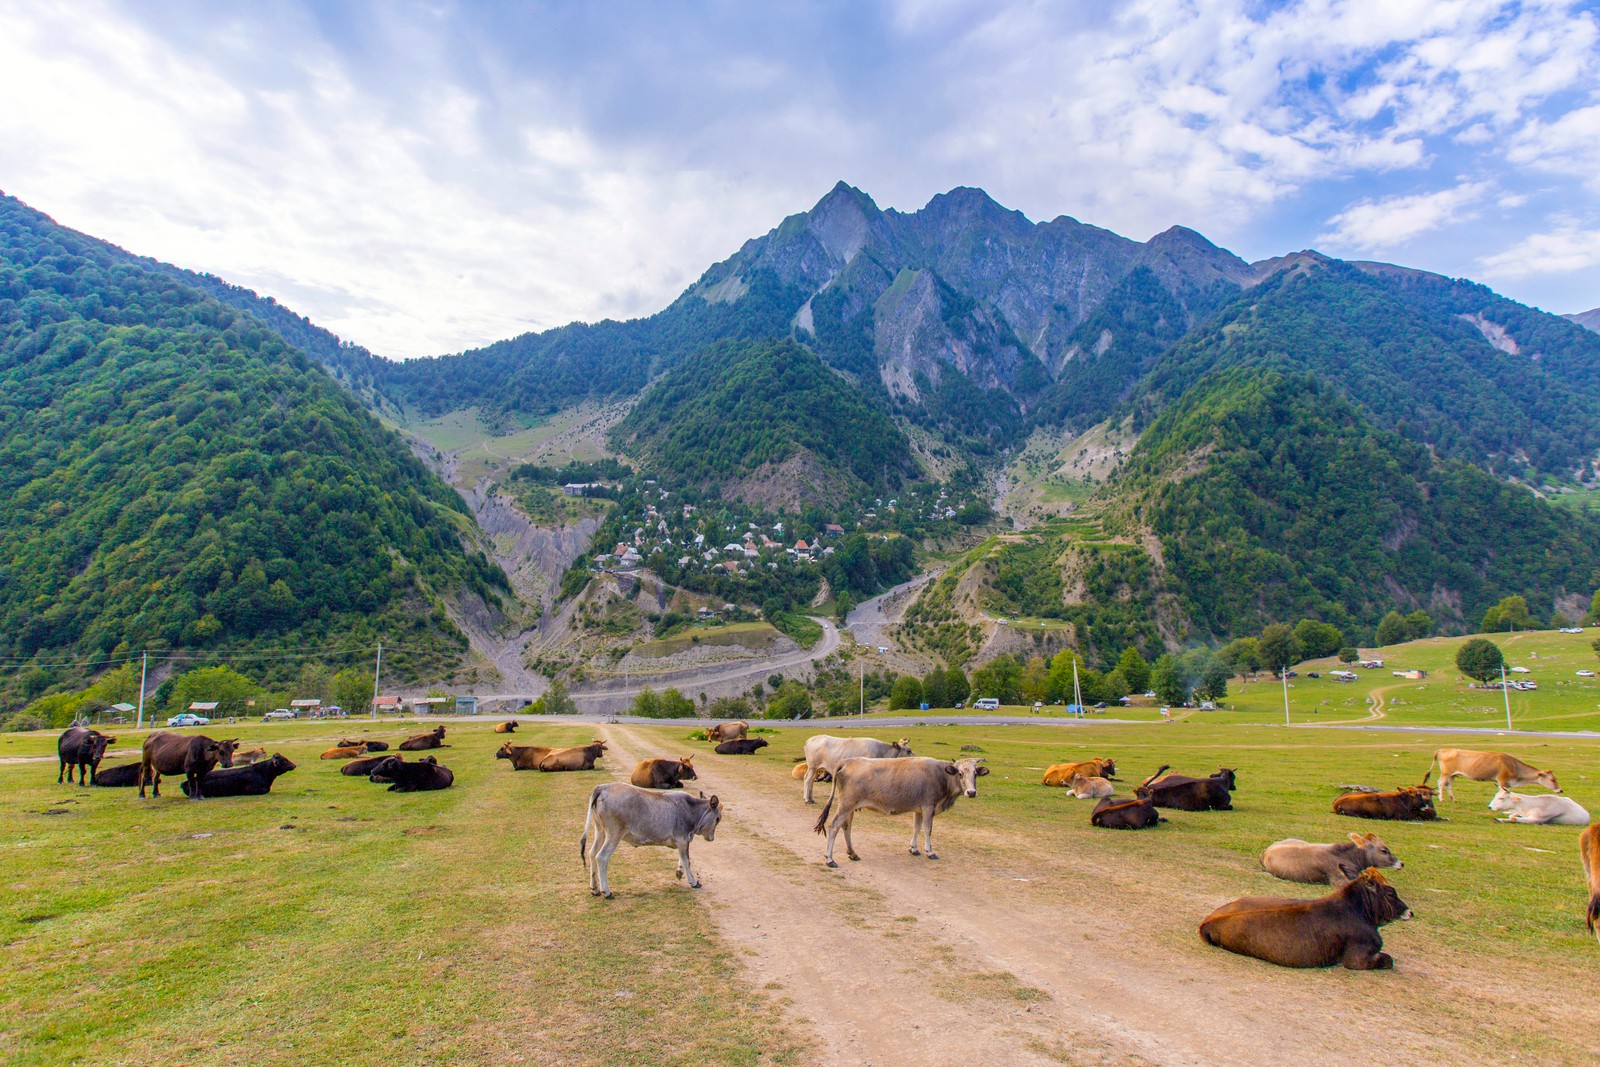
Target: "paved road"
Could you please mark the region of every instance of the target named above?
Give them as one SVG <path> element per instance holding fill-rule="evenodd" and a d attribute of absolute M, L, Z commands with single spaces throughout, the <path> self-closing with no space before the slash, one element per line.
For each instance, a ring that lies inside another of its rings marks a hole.
<path fill-rule="evenodd" d="M 890 665 L 900 670 L 920 673 L 924 666 L 900 651 L 888 630 L 900 621 L 920 590 L 945 570 L 941 567 L 920 575 L 856 606 L 846 618 L 846 628 L 861 646 L 874 649 L 881 647 L 889 648 Z"/>

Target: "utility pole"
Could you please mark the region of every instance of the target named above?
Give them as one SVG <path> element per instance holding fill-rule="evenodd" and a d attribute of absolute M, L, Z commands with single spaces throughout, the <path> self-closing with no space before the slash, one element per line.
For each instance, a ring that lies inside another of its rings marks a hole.
<path fill-rule="evenodd" d="M 1283 690 L 1285 717 L 1285 722 L 1286 726 L 1291 725 L 1289 703 L 1287 689 L 1287 682 L 1288 668 L 1286 666 L 1281 669 L 1281 676 L 1283 684 Z"/>
<path fill-rule="evenodd" d="M 377 703 L 380 694 L 381 672 L 381 641 L 377 642 L 373 698 L 370 713 L 371 718 L 375 720 L 377 716 Z"/>
<path fill-rule="evenodd" d="M 859 683 L 859 702 L 860 714 L 864 719 L 864 659 L 858 661 Z"/>
<path fill-rule="evenodd" d="M 142 728 L 143 720 L 148 662 L 148 652 L 144 652 L 142 658 L 141 683 L 137 716 L 137 728 Z"/>
<path fill-rule="evenodd" d="M 1504 701 L 1506 718 L 1506 727 L 1508 731 L 1513 729 L 1511 717 L 1511 712 L 1509 704 L 1509 688 L 1507 682 L 1504 661 L 1502 660 L 1501 668 L 1502 680 L 1502 692 Z"/>

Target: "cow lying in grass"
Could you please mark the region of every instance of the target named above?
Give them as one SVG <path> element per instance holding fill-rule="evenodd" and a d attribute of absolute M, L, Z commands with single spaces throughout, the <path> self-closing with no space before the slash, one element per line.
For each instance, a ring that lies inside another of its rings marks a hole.
<path fill-rule="evenodd" d="M 692 796 L 684 792 L 662 793 L 621 783 L 611 783 L 595 787 L 590 797 L 579 851 L 589 873 L 591 894 L 612 899 L 607 872 L 611 856 L 620 845 L 675 847 L 679 855 L 677 876 L 694 889 L 701 886 L 691 867 L 689 848 L 695 835 L 712 842 L 723 812 L 718 797 Z M 594 846 L 589 845 L 591 827 L 594 831 Z"/>
<path fill-rule="evenodd" d="M 682 781 L 697 779 L 691 756 L 684 756 L 680 759 L 653 758 L 640 761 L 633 770 L 629 781 L 637 787 L 662 790 L 682 788 Z"/>
<path fill-rule="evenodd" d="M 519 725 L 518 721 L 512 720 L 499 723 L 495 726 L 494 731 L 496 733 L 510 734 L 515 732 Z"/>
<path fill-rule="evenodd" d="M 351 759 L 364 754 L 368 751 L 366 744 L 348 746 L 342 745 L 328 749 L 321 754 L 320 759 L 324 760 L 339 759 Z"/>
<path fill-rule="evenodd" d="M 236 751 L 233 756 L 233 766 L 246 766 L 266 758 L 265 748 L 259 747 L 244 751 Z"/>
<path fill-rule="evenodd" d="M 128 764 L 99 768 L 93 776 L 89 784 L 101 787 L 133 787 L 138 785 L 141 765 L 138 761 Z"/>
<path fill-rule="evenodd" d="M 269 759 L 253 763 L 247 766 L 224 769 L 214 769 L 204 776 L 201 787 L 207 797 L 258 796 L 269 794 L 274 781 L 280 776 L 296 769 L 296 765 L 281 754 L 275 754 Z M 190 789 L 190 783 L 186 781 L 179 784 L 187 796 Z"/>
<path fill-rule="evenodd" d="M 1167 766 L 1163 765 L 1159 770 L 1135 790 L 1136 796 L 1149 798 L 1156 807 L 1187 811 L 1232 810 L 1231 794 L 1237 787 L 1235 769 L 1223 768 L 1214 774 L 1204 778 L 1166 774 Z"/>
<path fill-rule="evenodd" d="M 718 743 L 713 750 L 718 754 L 733 755 L 748 755 L 753 754 L 762 747 L 768 746 L 769 742 L 762 738 L 739 738 Z"/>
<path fill-rule="evenodd" d="M 400 756 L 388 756 L 372 769 L 370 780 L 377 782 L 390 782 L 389 792 L 407 792 L 440 790 L 448 788 L 453 784 L 453 773 L 446 767 L 439 765 L 434 757 L 426 757 L 414 763 L 406 763 Z"/>
<path fill-rule="evenodd" d="M 1430 821 L 1438 818 L 1434 803 L 1434 794 L 1425 777 L 1421 785 L 1413 787 L 1404 787 L 1393 791 L 1372 793 L 1362 792 L 1347 793 L 1335 799 L 1333 809 L 1335 813 L 1363 818 L 1399 821 Z"/>
<path fill-rule="evenodd" d="M 1555 795 L 1524 795 L 1502 789 L 1491 800 L 1488 805 L 1491 810 L 1504 813 L 1506 817 L 1496 820 L 1502 822 L 1588 826 L 1590 819 L 1588 811 L 1568 797 Z"/>
<path fill-rule="evenodd" d="M 372 773 L 373 769 L 387 759 L 395 757 L 383 755 L 377 755 L 353 760 L 340 767 L 340 774 L 347 776 L 368 776 Z"/>
<path fill-rule="evenodd" d="M 1404 865 L 1375 834 L 1350 833 L 1348 841 L 1329 844 L 1319 844 L 1291 838 L 1276 842 L 1266 849 L 1261 858 L 1263 868 L 1278 878 L 1303 883 L 1326 884 L 1339 888 L 1351 881 L 1366 868 L 1401 869 Z"/>
<path fill-rule="evenodd" d="M 1091 825 L 1098 828 L 1135 829 L 1154 827 L 1165 820 L 1148 797 L 1141 796 L 1133 799 L 1113 797 L 1099 800 L 1091 814 Z"/>
<path fill-rule="evenodd" d="M 1200 937 L 1208 944 L 1286 967 L 1328 967 L 1337 964 L 1356 970 L 1393 968 L 1393 958 L 1381 951 L 1383 944 L 1379 928 L 1396 920 L 1409 920 L 1413 913 L 1379 871 L 1368 869 L 1344 886 L 1323 897 L 1311 900 L 1259 897 L 1240 898 L 1216 910 L 1200 923 Z"/>
<path fill-rule="evenodd" d="M 1080 775 L 1087 778 L 1096 777 L 1108 779 L 1116 779 L 1115 761 L 1111 758 L 1100 757 L 1089 760 L 1053 765 L 1046 770 L 1041 784 L 1048 786 L 1069 786 L 1074 776 Z"/>
<path fill-rule="evenodd" d="M 1109 779 L 1097 776 L 1087 777 L 1081 774 L 1076 774 L 1070 780 L 1069 787 L 1073 796 L 1078 799 L 1097 799 L 1111 797 L 1115 791 L 1115 786 Z"/>
<path fill-rule="evenodd" d="M 403 751 L 415 751 L 443 747 L 443 741 L 446 731 L 445 725 L 439 725 L 430 732 L 413 736 L 400 743 L 399 749 Z"/>
<path fill-rule="evenodd" d="M 804 757 L 798 757 L 792 771 L 792 777 L 797 780 L 804 780 L 808 771 L 808 766 Z M 814 778 L 815 782 L 827 783 L 832 781 L 832 775 L 824 770 L 818 770 Z"/>

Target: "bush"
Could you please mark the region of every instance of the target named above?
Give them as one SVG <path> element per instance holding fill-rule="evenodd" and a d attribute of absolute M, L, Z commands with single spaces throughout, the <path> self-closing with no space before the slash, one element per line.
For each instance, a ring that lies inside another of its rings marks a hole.
<path fill-rule="evenodd" d="M 751 706 L 746 700 L 736 697 L 721 697 L 711 701 L 706 712 L 710 717 L 729 720 L 748 718 L 752 712 Z"/>
<path fill-rule="evenodd" d="M 922 683 L 916 678 L 906 675 L 902 675 L 896 679 L 889 697 L 889 710 L 915 709 L 922 702 L 923 692 Z"/>
<path fill-rule="evenodd" d="M 683 695 L 678 689 L 669 687 L 660 694 L 658 715 L 663 718 L 678 718 L 695 717 L 696 711 L 693 701 Z"/>
<path fill-rule="evenodd" d="M 1464 674 L 1480 682 L 1484 682 L 1494 675 L 1499 673 L 1504 662 L 1500 648 L 1486 638 L 1474 638 L 1463 643 L 1457 651 L 1455 659 L 1457 668 Z"/>

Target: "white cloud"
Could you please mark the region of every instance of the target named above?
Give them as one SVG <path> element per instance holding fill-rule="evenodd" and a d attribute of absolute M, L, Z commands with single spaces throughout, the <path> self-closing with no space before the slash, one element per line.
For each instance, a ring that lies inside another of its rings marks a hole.
<path fill-rule="evenodd" d="M 1452 188 L 1428 193 L 1357 202 L 1328 220 L 1328 228 L 1315 239 L 1335 250 L 1365 252 L 1398 248 L 1417 237 L 1445 226 L 1475 218 L 1473 206 L 1482 202 L 1492 191 L 1487 183 L 1465 183 Z"/>
<path fill-rule="evenodd" d="M 1479 263 L 1486 276 L 1493 279 L 1514 279 L 1543 274 L 1563 274 L 1600 266 L 1600 229 L 1586 229 L 1577 223 L 1569 222 L 1555 231 L 1531 235 L 1510 248 L 1482 258 Z"/>

